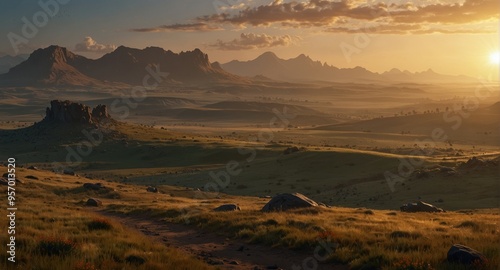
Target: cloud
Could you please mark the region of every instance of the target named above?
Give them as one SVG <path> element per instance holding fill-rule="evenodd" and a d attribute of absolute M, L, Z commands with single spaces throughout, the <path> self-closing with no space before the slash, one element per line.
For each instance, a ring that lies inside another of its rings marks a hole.
<path fill-rule="evenodd" d="M 163 25 L 159 26 L 150 28 L 140 28 L 132 29 L 129 31 L 136 32 L 172 32 L 176 31 L 191 32 L 204 32 L 222 30 L 222 28 L 204 23 L 192 23 L 188 24 L 183 24 Z"/>
<path fill-rule="evenodd" d="M 378 18 L 387 14 L 387 6 L 383 3 L 379 3 L 371 6 L 365 5 L 351 5 L 349 1 L 345 0 L 339 1 L 311 0 L 308 2 L 296 2 L 286 3 L 282 1 L 276 0 L 270 4 L 246 9 L 241 11 L 235 15 L 231 15 L 227 13 L 216 14 L 197 18 L 200 21 L 211 23 L 228 23 L 238 25 L 266 26 L 274 23 L 295 22 L 300 23 L 304 26 L 317 26 L 326 25 L 334 22 L 337 18 L 344 17 L 369 20 Z"/>
<path fill-rule="evenodd" d="M 83 41 L 75 45 L 75 51 L 80 52 L 87 52 L 102 53 L 106 53 L 114 51 L 116 49 L 116 45 L 110 45 L 98 44 L 93 38 L 88 36 L 89 37 L 85 37 Z"/>
<path fill-rule="evenodd" d="M 358 32 L 360 28 L 354 25 L 360 21 L 367 23 L 372 23 L 376 26 L 369 26 L 375 31 L 381 33 L 406 33 L 421 34 L 437 32 L 441 33 L 474 32 L 474 28 L 466 29 L 470 24 L 482 22 L 492 22 L 498 19 L 500 12 L 498 0 L 463 0 L 463 2 L 430 0 L 424 1 L 417 1 L 401 4 L 375 0 L 369 1 L 347 0 L 310 0 L 303 2 L 286 2 L 279 0 L 274 0 L 272 3 L 244 9 L 235 14 L 222 13 L 198 17 L 197 22 L 208 24 L 229 24 L 239 26 L 271 26 L 277 24 L 286 27 L 302 28 L 319 27 L 329 32 Z M 448 26 L 458 26 L 457 29 L 442 28 L 432 29 L 420 29 L 422 24 L 444 24 Z"/>
<path fill-rule="evenodd" d="M 272 36 L 265 34 L 242 33 L 239 38 L 227 42 L 220 40 L 213 44 L 208 46 L 213 47 L 219 50 L 248 50 L 252 49 L 273 47 L 280 46 L 287 46 L 293 43 L 300 38 L 288 35 L 278 36 Z"/>

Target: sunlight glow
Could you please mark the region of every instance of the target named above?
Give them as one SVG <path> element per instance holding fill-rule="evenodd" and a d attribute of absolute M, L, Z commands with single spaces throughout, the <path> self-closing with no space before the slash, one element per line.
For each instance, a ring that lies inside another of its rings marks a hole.
<path fill-rule="evenodd" d="M 494 52 L 490 54 L 490 63 L 492 64 L 499 65 L 500 63 L 500 52 L 496 51 L 498 52 Z"/>

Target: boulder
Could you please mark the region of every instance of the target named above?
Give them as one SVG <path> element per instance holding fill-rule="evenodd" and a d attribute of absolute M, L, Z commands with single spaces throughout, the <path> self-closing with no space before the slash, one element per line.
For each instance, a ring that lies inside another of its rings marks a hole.
<path fill-rule="evenodd" d="M 99 200 L 94 198 L 91 198 L 87 200 L 86 204 L 87 206 L 96 207 L 102 206 L 102 201 Z"/>
<path fill-rule="evenodd" d="M 487 261 L 486 257 L 478 251 L 471 248 L 463 245 L 455 244 L 449 250 L 447 254 L 447 261 L 453 263 L 458 263 L 468 265 L 480 263 L 478 264 L 485 264 Z"/>
<path fill-rule="evenodd" d="M 8 180 L 3 178 L 0 178 L 0 185 L 3 185 L 8 186 Z"/>
<path fill-rule="evenodd" d="M 419 201 L 415 203 L 409 203 L 405 204 L 400 207 L 401 212 L 444 212 L 444 210 L 428 203 L 422 202 L 423 201 Z"/>
<path fill-rule="evenodd" d="M 146 192 L 157 193 L 159 192 L 157 188 L 155 187 L 153 187 L 149 186 L 149 188 L 148 186 L 146 190 L 148 191 Z"/>
<path fill-rule="evenodd" d="M 3 185 L 8 186 L 9 181 L 8 180 L 7 178 L 0 178 L 0 185 Z M 23 184 L 23 181 L 20 180 L 16 178 L 15 180 L 16 184 Z"/>
<path fill-rule="evenodd" d="M 226 212 L 235 211 L 239 211 L 241 210 L 239 206 L 235 204 L 224 204 L 226 205 L 222 205 L 214 209 L 213 210 L 213 211 L 218 212 Z"/>
<path fill-rule="evenodd" d="M 276 211 L 286 211 L 292 209 L 312 207 L 317 207 L 318 203 L 303 195 L 299 193 L 295 193 L 291 194 L 287 193 L 282 193 L 284 194 L 279 194 L 275 196 L 263 207 L 261 211 L 265 212 Z"/>
<path fill-rule="evenodd" d="M 83 183 L 83 187 L 86 189 L 93 190 L 98 190 L 105 189 L 105 187 L 100 183 L 86 183 L 84 185 Z"/>
<path fill-rule="evenodd" d="M 34 166 L 30 166 L 26 169 L 33 170 L 38 170 L 38 168 Z"/>
<path fill-rule="evenodd" d="M 29 175 L 25 177 L 26 179 L 39 180 L 39 178 L 37 176 Z"/>

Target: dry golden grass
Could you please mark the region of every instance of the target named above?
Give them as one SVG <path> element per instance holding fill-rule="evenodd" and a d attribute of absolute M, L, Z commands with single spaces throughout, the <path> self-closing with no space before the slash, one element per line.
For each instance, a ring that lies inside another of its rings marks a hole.
<path fill-rule="evenodd" d="M 329 261 L 348 264 L 354 269 L 363 269 L 369 265 L 386 269 L 393 269 L 397 263 L 408 258 L 429 264 L 435 269 L 462 269 L 444 263 L 448 249 L 454 244 L 458 243 L 470 246 L 482 252 L 488 257 L 490 265 L 489 269 L 495 269 L 499 266 L 500 238 L 498 209 L 480 213 L 475 212 L 467 213 L 450 212 L 438 214 L 416 213 L 405 213 L 375 210 L 343 208 L 300 210 L 283 213 L 263 213 L 259 211 L 260 203 L 252 204 L 250 199 L 231 198 L 230 200 L 222 200 L 215 203 L 187 204 L 181 200 L 176 201 L 177 208 L 170 203 L 144 205 L 138 206 L 141 214 L 147 213 L 153 218 L 161 218 L 170 222 L 189 222 L 203 229 L 232 237 L 245 239 L 249 242 L 275 246 L 280 246 L 312 252 L 317 245 L 320 237 L 326 233 L 330 236 L 330 241 L 338 246 L 329 258 Z M 239 203 L 244 210 L 236 213 L 217 213 L 210 211 L 213 207 L 229 201 Z M 121 211 L 139 215 L 139 210 L 130 205 L 121 207 L 114 206 L 112 211 Z"/>
<path fill-rule="evenodd" d="M 81 184 L 75 184 L 82 178 L 69 176 L 58 176 L 51 173 L 20 169 L 17 176 L 25 182 L 17 187 L 17 196 L 16 201 L 18 206 L 16 236 L 17 251 L 15 264 L 7 261 L 7 253 L 0 254 L 0 269 L 33 269 L 62 270 L 75 269 L 79 270 L 106 269 L 187 269 L 212 269 L 195 258 L 173 248 L 168 248 L 160 243 L 152 242 L 149 238 L 118 223 L 99 215 L 90 209 L 82 206 L 82 202 L 91 195 L 108 196 L 104 194 L 90 194 L 86 192 L 76 192 Z M 127 263 L 128 256 L 138 256 L 146 261 L 142 264 Z M 24 179 L 25 175 L 37 175 L 39 180 Z M 6 223 L 2 222 L 2 231 L 6 233 Z M 0 167 L 3 171 L 6 167 Z"/>

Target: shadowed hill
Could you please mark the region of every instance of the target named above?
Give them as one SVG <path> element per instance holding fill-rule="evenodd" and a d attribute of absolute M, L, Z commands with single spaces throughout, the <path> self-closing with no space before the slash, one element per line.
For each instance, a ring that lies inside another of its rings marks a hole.
<path fill-rule="evenodd" d="M 438 113 L 418 114 L 405 116 L 401 116 L 381 118 L 363 121 L 353 122 L 318 127 L 317 130 L 346 131 L 360 131 L 369 132 L 396 133 L 417 134 L 430 136 L 435 128 L 440 128 L 446 131 L 447 134 L 453 136 L 451 139 L 463 138 L 467 134 L 475 136 L 481 135 L 498 136 L 498 129 L 500 126 L 500 103 L 495 103 L 494 105 L 482 108 L 472 111 L 463 110 Z"/>

